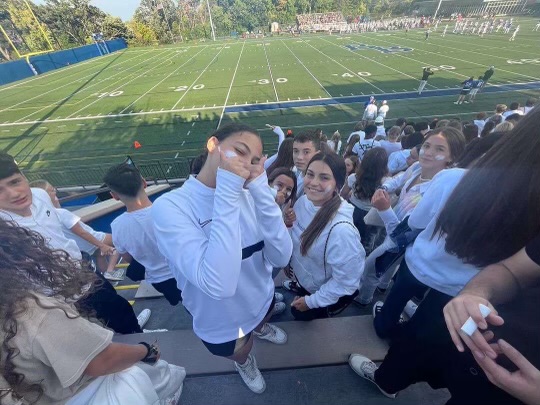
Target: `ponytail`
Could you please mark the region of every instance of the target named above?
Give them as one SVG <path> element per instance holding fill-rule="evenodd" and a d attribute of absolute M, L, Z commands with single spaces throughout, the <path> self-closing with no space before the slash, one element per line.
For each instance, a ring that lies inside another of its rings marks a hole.
<path fill-rule="evenodd" d="M 325 203 L 324 203 L 300 237 L 300 251 L 303 257 L 305 256 L 313 244 L 320 235 L 324 229 L 332 220 L 335 216 L 341 204 L 341 198 L 337 192 L 334 192 L 333 197 Z"/>

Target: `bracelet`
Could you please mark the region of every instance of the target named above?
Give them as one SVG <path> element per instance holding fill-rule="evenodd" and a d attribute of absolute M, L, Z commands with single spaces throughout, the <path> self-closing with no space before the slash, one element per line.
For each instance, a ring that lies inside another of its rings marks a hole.
<path fill-rule="evenodd" d="M 159 350 L 157 346 L 154 344 L 151 345 L 145 342 L 140 342 L 138 343 L 146 347 L 147 351 L 147 353 L 144 358 L 139 361 L 141 361 L 145 363 L 154 364 L 157 360 L 157 355 L 159 354 Z"/>

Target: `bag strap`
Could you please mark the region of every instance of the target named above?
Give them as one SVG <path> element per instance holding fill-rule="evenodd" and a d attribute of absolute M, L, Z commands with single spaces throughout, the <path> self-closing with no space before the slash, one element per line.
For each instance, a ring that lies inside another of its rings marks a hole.
<path fill-rule="evenodd" d="M 328 234 L 325 244 L 323 256 L 324 266 L 325 276 L 326 278 L 326 253 L 330 235 L 332 231 L 337 225 L 342 224 L 348 224 L 354 227 L 354 229 L 356 229 L 355 225 L 352 223 L 348 221 L 340 221 L 332 225 L 332 226 L 329 231 Z"/>

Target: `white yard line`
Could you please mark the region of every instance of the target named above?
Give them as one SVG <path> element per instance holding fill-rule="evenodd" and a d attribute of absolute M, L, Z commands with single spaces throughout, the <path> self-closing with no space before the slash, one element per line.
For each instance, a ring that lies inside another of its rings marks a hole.
<path fill-rule="evenodd" d="M 398 56 L 407 59 L 411 60 L 418 63 L 422 66 L 432 67 L 436 67 L 436 66 L 432 64 L 427 62 L 423 62 L 417 58 L 413 58 L 409 57 L 406 56 L 401 53 L 396 53 L 396 54 L 392 56 Z M 442 70 L 443 72 L 447 72 L 452 73 L 455 75 L 466 78 L 468 78 L 471 76 L 460 74 L 453 70 Z M 387 42 L 388 41 L 378 40 L 383 42 Z M 352 41 L 358 43 L 360 42 Z"/>
<path fill-rule="evenodd" d="M 147 70 L 124 83 L 110 91 L 111 92 L 119 91 L 123 87 L 153 70 L 168 62 L 171 59 L 177 55 L 171 55 L 164 60 L 160 63 Z M 98 98 L 65 118 L 69 118 L 93 105 L 106 97 Z M 114 85 L 124 79 L 119 80 L 111 84 Z M 112 85 L 108 85 L 104 88 L 110 87 Z M 87 98 L 91 96 L 85 97 Z"/>
<path fill-rule="evenodd" d="M 65 118 L 57 119 L 39 120 L 23 122 L 5 123 L 0 124 L 0 127 L 21 126 L 45 123 L 50 124 L 52 123 L 82 121 L 91 120 L 100 120 L 112 118 L 118 118 L 142 116 L 186 112 L 223 109 L 232 106 L 218 105 L 220 106 L 187 108 L 149 112 L 149 111 L 129 113 L 125 114 L 113 114 L 90 116 L 75 118 Z M 292 109 L 318 107 L 323 104 L 318 105 L 300 106 L 287 107 Z M 417 99 L 416 94 L 412 94 L 411 97 L 398 99 L 394 101 Z M 524 82 L 522 83 L 511 83 L 504 85 L 499 86 L 504 87 L 513 85 L 528 84 L 530 82 Z M 321 101 L 332 100 L 333 98 L 330 94 L 330 97 L 321 97 L 317 99 Z M 300 99 L 298 103 L 313 101 L 313 99 Z M 449 95 L 434 95 L 430 97 L 449 97 Z M 359 95 L 352 96 L 342 97 L 345 99 L 359 97 Z M 350 102 L 352 103 L 342 102 L 344 103 L 333 104 L 331 105 L 359 103 L 360 102 Z M 282 101 L 278 102 L 270 102 L 265 104 L 279 104 L 284 102 Z M 247 106 L 254 106 L 257 104 L 247 104 Z M 433 91 L 438 91 L 436 90 L 428 90 L 426 93 Z M 404 92 L 395 92 L 394 94 L 399 94 Z M 250 111 L 245 111 L 242 113 L 250 113 Z M 407 93 L 414 93 L 412 90 Z M 433 114 L 440 117 L 440 114 Z M 457 115 L 455 113 L 448 115 Z M 260 112 L 259 110 L 254 112 Z"/>
<path fill-rule="evenodd" d="M 279 99 L 277 91 L 275 84 L 271 67 L 268 56 L 266 48 L 264 38 L 262 42 L 269 71 L 272 82 L 275 95 L 277 101 L 279 102 Z"/>
<path fill-rule="evenodd" d="M 233 85 L 234 81 L 240 62 L 244 49 L 246 41 L 244 40 L 240 54 L 238 58 L 237 64 L 233 75 L 225 101 L 223 107 L 217 127 L 218 128 L 220 127 L 226 108 Z"/>
<path fill-rule="evenodd" d="M 501 47 L 497 47 L 479 44 L 475 43 L 474 47 L 475 46 L 478 46 L 484 48 L 495 50 L 499 52 L 501 51 Z M 512 49 L 505 49 L 505 51 L 518 52 L 528 55 L 530 58 L 531 52 L 529 51 L 524 51 L 519 49 L 515 49 L 515 47 Z M 457 41 L 452 41 L 449 36 L 447 36 L 443 38 L 440 38 L 445 42 L 460 43 Z M 485 39 L 496 39 L 498 40 L 500 38 L 489 37 L 485 37 Z M 470 38 L 470 36 L 461 36 L 462 39 Z M 435 45 L 438 43 L 429 42 L 431 43 L 429 44 Z M 451 34 L 454 35 L 457 37 L 457 34 Z M 489 56 L 494 56 L 490 54 Z"/>
<path fill-rule="evenodd" d="M 73 96 L 76 93 L 71 93 L 71 94 L 61 99 L 56 101 L 36 110 L 29 114 L 17 120 L 16 122 L 22 121 L 31 116 L 38 113 L 43 110 L 51 107 L 55 105 L 59 104 Z M 115 77 L 122 74 L 126 74 L 126 71 L 122 71 L 116 73 L 109 76 L 105 79 L 98 81 L 84 88 L 84 92 L 85 91 L 93 87 L 103 83 L 107 80 Z M 64 104 L 64 106 L 74 106 L 92 96 L 90 95 L 85 97 L 79 101 L 71 104 Z M 145 59 L 140 62 L 127 69 L 133 68 L 148 61 L 148 59 Z M 118 80 L 111 84 L 107 84 L 103 89 L 107 88 L 108 86 L 113 85 L 125 79 L 125 77 L 121 78 L 123 79 Z M 130 61 L 136 57 L 127 60 L 120 63 L 124 63 Z M 133 74 L 127 74 L 128 77 Z M 92 75 L 96 75 L 95 71 Z M 161 52 L 158 56 L 163 54 Z"/>
<path fill-rule="evenodd" d="M 314 49 L 318 52 L 325 56 L 330 60 L 339 65 L 350 72 L 352 74 L 357 77 L 361 79 L 368 84 L 375 88 L 382 93 L 386 93 L 384 91 L 355 72 L 345 66 L 336 60 L 326 54 L 315 47 L 309 43 L 305 41 L 301 41 L 304 43 L 308 45 Z"/>
<path fill-rule="evenodd" d="M 398 70 L 382 63 L 372 59 L 366 56 L 345 47 L 342 48 L 353 53 L 365 59 L 369 60 L 374 63 L 376 63 L 396 72 L 400 73 L 400 74 L 420 82 L 420 80 L 415 77 Z M 341 48 L 342 47 L 338 44 L 334 43 L 324 38 L 320 38 L 332 44 Z M 427 84 L 427 85 L 432 87 L 434 88 L 438 88 L 428 83 Z M 358 43 L 360 42 L 353 41 L 352 42 Z"/>
<path fill-rule="evenodd" d="M 321 83 L 305 65 L 296 55 L 287 45 L 282 39 L 281 41 L 282 43 L 297 60 L 306 70 L 311 76 L 318 84 L 331 99 L 333 97 L 328 91 Z"/>
<path fill-rule="evenodd" d="M 214 61 L 225 48 L 223 45 L 219 51 L 210 62 L 199 75 L 192 83 L 184 92 L 177 102 L 173 105 L 172 109 L 174 110 L 181 101 L 187 94 L 207 70 L 212 64 Z"/>
<path fill-rule="evenodd" d="M 181 65 L 170 73 L 164 78 L 135 100 L 122 110 L 120 113 L 124 112 L 133 105 L 140 100 L 145 96 L 151 91 L 155 89 L 155 88 L 166 80 L 184 66 L 206 49 L 207 48 L 202 48 L 202 49 Z"/>
<path fill-rule="evenodd" d="M 511 59 L 512 58 L 500 57 L 493 55 L 489 55 L 474 51 L 469 50 L 450 47 L 448 46 L 440 45 L 438 46 L 442 47 L 455 50 L 461 52 L 467 52 L 475 54 L 480 54 L 486 56 L 501 58 L 505 60 Z M 536 80 L 540 80 L 540 78 L 519 73 L 512 71 L 507 70 L 497 67 L 496 69 L 503 72 L 509 73 Z M 487 69 L 487 65 L 483 64 L 454 57 L 447 55 L 443 55 L 450 59 L 458 60 L 462 62 L 470 63 L 478 66 L 482 66 Z M 431 51 L 427 51 L 423 49 L 419 51 L 441 56 L 442 55 Z M 376 40 L 389 44 L 396 45 L 400 45 L 394 43 L 382 40 L 377 38 Z M 412 41 L 423 43 L 422 41 L 412 39 L 408 39 Z"/>

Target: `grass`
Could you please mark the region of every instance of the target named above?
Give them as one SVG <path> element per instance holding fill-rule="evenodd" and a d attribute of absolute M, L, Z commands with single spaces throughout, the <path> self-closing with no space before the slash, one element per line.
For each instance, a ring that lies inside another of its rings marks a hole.
<path fill-rule="evenodd" d="M 130 49 L 19 82 L 0 87 L 0 148 L 14 155 L 28 173 L 64 172 L 57 186 L 96 181 L 96 176 L 81 180 L 81 172 L 89 173 L 123 160 L 129 153 L 137 163 L 148 161 L 177 162 L 198 154 L 208 134 L 220 124 L 240 120 L 261 130 L 267 152 L 273 153 L 277 141 L 264 124 L 271 123 L 294 129 L 322 127 L 328 135 L 338 129 L 345 138 L 362 113 L 364 97 L 381 94 L 380 99 L 416 90 L 422 66 L 434 66 L 440 68 L 430 80 L 422 99 L 409 94 L 390 102 L 389 122 L 401 116 L 414 119 L 457 116 L 467 119 L 480 111 L 491 111 L 497 102 L 525 101 L 529 96 L 539 96 L 538 88 L 508 91 L 505 84 L 540 82 L 540 52 L 537 46 L 540 33 L 531 31 L 537 20 L 520 20 L 521 29 L 515 42 L 508 42 L 509 35 L 493 34 L 485 37 L 453 35 L 451 23 L 446 37 L 440 37 L 444 22 L 427 42 L 422 31 L 335 35 L 308 35 L 297 38 L 287 36 L 263 39 L 204 42 L 184 46 Z M 490 83 L 498 92 L 481 93 L 474 104 L 456 106 L 452 103 L 457 97 L 459 85 L 465 78 L 482 74 L 488 65 L 496 65 L 496 72 Z M 305 106 L 301 103 L 271 110 L 230 112 L 230 106 L 259 105 L 311 99 L 321 101 L 320 105 Z M 380 52 L 397 46 L 412 50 L 392 53 Z M 333 105 L 322 105 L 327 98 L 338 98 L 343 102 Z M 354 102 L 340 97 L 365 96 Z M 142 148 L 134 150 L 133 141 L 140 141 Z M 439 95 L 438 90 L 449 91 L 453 94 Z"/>

